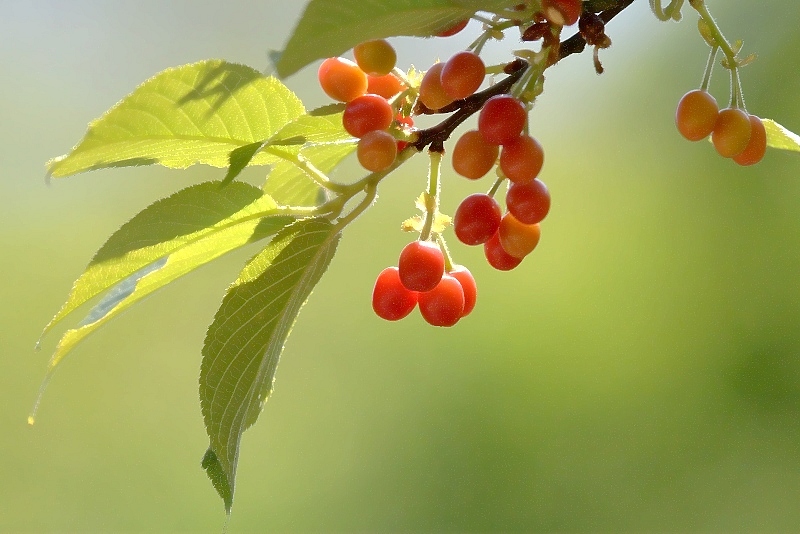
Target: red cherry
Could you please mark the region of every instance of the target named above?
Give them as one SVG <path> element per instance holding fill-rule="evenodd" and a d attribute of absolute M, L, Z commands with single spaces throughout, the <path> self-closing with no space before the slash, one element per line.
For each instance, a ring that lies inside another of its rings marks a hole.
<path fill-rule="evenodd" d="M 409 290 L 423 292 L 432 290 L 440 281 L 444 272 L 444 257 L 438 245 L 429 241 L 415 241 L 407 245 L 400 254 L 399 263 L 399 276 L 404 286 Z"/>
<path fill-rule="evenodd" d="M 386 99 L 378 95 L 369 94 L 365 94 L 354 99 L 347 104 L 343 113 L 342 122 L 345 129 L 352 135 L 359 138 L 364 136 L 368 132 L 376 130 L 387 130 L 392 123 L 395 114 L 391 106 Z"/>
<path fill-rule="evenodd" d="M 478 130 L 471 130 L 466 132 L 457 140 L 452 152 L 452 166 L 457 173 L 469 179 L 479 179 L 488 173 L 494 166 L 499 154 L 499 146 L 487 143 Z"/>
<path fill-rule="evenodd" d="M 582 11 L 582 0 L 542 0 L 542 11 L 548 21 L 555 25 L 564 26 L 569 26 L 575 24 L 578 20 Z"/>
<path fill-rule="evenodd" d="M 487 100 L 479 114 L 478 121 L 478 129 L 489 144 L 504 145 L 518 139 L 525 125 L 527 114 L 525 108 L 519 100 L 508 95 L 496 95 Z"/>
<path fill-rule="evenodd" d="M 400 282 L 398 267 L 387 267 L 378 276 L 373 291 L 372 301 L 373 309 L 378 316 L 386 320 L 393 321 L 399 320 L 410 314 L 418 303 L 418 293 L 409 290 Z"/>
<path fill-rule="evenodd" d="M 697 89 L 688 92 L 682 97 L 677 106 L 675 120 L 677 129 L 684 138 L 691 141 L 698 141 L 704 139 L 710 135 L 714 129 L 719 113 L 717 101 L 709 92 Z"/>
<path fill-rule="evenodd" d="M 462 316 L 465 305 L 465 298 L 464 291 L 459 281 L 449 274 L 444 274 L 438 284 L 431 290 L 420 294 L 419 299 L 420 312 L 425 320 L 431 325 L 447 327 L 455 325 Z"/>
<path fill-rule="evenodd" d="M 470 51 L 463 51 L 453 55 L 445 64 L 441 72 L 441 84 L 443 89 L 448 96 L 455 100 L 466 98 L 474 93 L 482 84 L 486 74 L 484 62 L 478 55 Z"/>
<path fill-rule="evenodd" d="M 464 294 L 464 309 L 462 313 L 462 317 L 468 316 L 475 307 L 477 296 L 477 284 L 472 274 L 465 266 L 459 265 L 455 265 L 449 274 L 458 280 L 462 287 Z"/>
<path fill-rule="evenodd" d="M 522 259 L 509 255 L 502 247 L 499 237 L 499 231 L 484 244 L 484 249 L 485 255 L 489 264 L 496 269 L 503 271 L 508 271 L 513 269 L 521 263 Z"/>
<path fill-rule="evenodd" d="M 759 162 L 764 157 L 767 147 L 766 130 L 760 118 L 750 114 L 749 119 L 752 127 L 751 136 L 748 144 L 744 151 L 732 159 L 738 164 L 744 166 L 752 165 Z"/>
<path fill-rule="evenodd" d="M 512 141 L 504 145 L 500 157 L 500 167 L 506 177 L 513 182 L 518 183 L 529 182 L 537 177 L 543 165 L 543 160 L 544 156 L 542 147 L 537 140 L 530 136 L 526 135 L 521 135 Z"/>
<path fill-rule="evenodd" d="M 457 209 L 453 221 L 455 234 L 462 243 L 472 246 L 482 244 L 489 240 L 499 228 L 502 215 L 498 203 L 490 196 L 480 193 L 467 196 L 461 203 Z"/>
<path fill-rule="evenodd" d="M 521 184 L 512 184 L 508 191 L 506 198 L 506 205 L 509 211 L 516 219 L 525 224 L 534 224 L 539 222 L 545 218 L 549 211 L 551 202 L 551 198 L 548 190 L 545 184 L 538 179 L 534 179 L 533 181 Z"/>
<path fill-rule="evenodd" d="M 455 23 L 449 27 L 436 34 L 436 36 L 441 37 L 448 37 L 456 34 L 463 30 L 467 25 L 470 19 L 465 19 Z"/>

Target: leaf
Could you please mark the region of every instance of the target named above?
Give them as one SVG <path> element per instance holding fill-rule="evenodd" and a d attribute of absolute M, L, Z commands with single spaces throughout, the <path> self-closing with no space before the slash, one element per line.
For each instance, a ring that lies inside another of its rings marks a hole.
<path fill-rule="evenodd" d="M 284 160 L 276 164 L 268 175 L 263 190 L 281 204 L 301 206 L 311 206 L 318 205 L 326 200 L 325 191 L 309 178 L 304 171 L 292 162 Z M 313 162 L 320 171 L 327 174 L 332 170 L 346 157 L 356 150 L 356 144 L 350 143 L 307 147 L 301 152 L 302 156 Z"/>
<path fill-rule="evenodd" d="M 315 60 L 340 55 L 362 41 L 395 36 L 432 36 L 456 22 L 470 17 L 477 11 L 499 11 L 516 6 L 520 1 L 504 0 L 311 0 L 275 66 L 280 77 L 287 77 Z"/>
<path fill-rule="evenodd" d="M 325 219 L 307 219 L 298 221 L 279 232 L 268 246 L 245 266 L 239 277 L 228 290 L 206 336 L 200 375 L 200 393 L 202 413 L 211 444 L 202 463 L 216 489 L 225 502 L 226 511 L 230 512 L 235 484 L 235 476 L 242 433 L 255 422 L 272 390 L 274 377 L 280 354 L 300 309 L 323 274 L 334 255 L 340 236 L 337 228 Z"/>
<path fill-rule="evenodd" d="M 774 121 L 770 119 L 761 119 L 765 127 L 767 136 L 767 145 L 773 148 L 791 151 L 800 152 L 800 136 Z"/>
<path fill-rule="evenodd" d="M 276 233 L 294 220 L 292 217 L 277 215 L 257 220 L 248 220 L 240 224 L 226 228 L 202 238 L 166 257 L 160 259 L 132 274 L 110 289 L 97 305 L 87 315 L 76 328 L 67 330 L 62 336 L 50 361 L 49 371 L 53 370 L 57 364 L 85 338 L 130 307 L 159 289 L 219 257 L 252 242 L 265 238 Z"/>
<path fill-rule="evenodd" d="M 257 188 L 243 183 L 237 183 L 225 189 L 219 189 L 219 182 L 208 182 L 187 188 L 150 205 L 114 233 L 101 248 L 75 283 L 66 302 L 44 330 L 43 335 L 65 317 L 90 299 L 129 278 L 136 283 L 136 291 L 130 296 L 119 300 L 114 309 L 131 304 L 148 293 L 226 252 L 250 242 L 263 216 L 285 217 L 286 210 L 278 207 L 272 198 Z M 76 341 L 85 336 L 80 328 L 97 328 L 98 319 L 64 335 L 51 362 L 52 368 Z M 167 262 L 156 270 L 135 278 L 135 273 L 168 256 Z M 285 218 L 278 222 L 285 224 L 289 219 Z M 100 318 L 108 319 L 103 313 Z"/>
<path fill-rule="evenodd" d="M 219 60 L 209 60 L 163 71 L 141 85 L 101 117 L 91 123 L 85 136 L 69 154 L 51 160 L 47 165 L 50 177 L 62 177 L 96 169 L 158 163 L 167 167 L 183 169 L 199 162 L 220 168 L 229 166 L 229 155 L 233 150 L 268 139 L 281 128 L 305 112 L 300 100 L 277 79 L 264 76 L 252 68 Z M 252 160 L 251 164 L 267 164 L 275 160 L 274 156 L 263 152 Z"/>
<path fill-rule="evenodd" d="M 296 161 L 298 154 L 302 153 L 302 147 L 323 147 L 330 146 L 330 156 L 334 157 L 343 151 L 337 145 L 351 145 L 355 148 L 354 140 L 350 134 L 346 132 L 342 124 L 343 112 L 317 114 L 313 112 L 299 117 L 287 124 L 266 141 L 245 146 L 235 150 L 229 155 L 230 167 L 223 181 L 223 186 L 234 179 L 250 162 L 260 151 L 267 150 L 273 156 L 280 160 Z M 315 158 L 330 159 L 325 148 L 315 151 Z M 279 201 L 285 204 L 299 204 L 296 202 Z"/>

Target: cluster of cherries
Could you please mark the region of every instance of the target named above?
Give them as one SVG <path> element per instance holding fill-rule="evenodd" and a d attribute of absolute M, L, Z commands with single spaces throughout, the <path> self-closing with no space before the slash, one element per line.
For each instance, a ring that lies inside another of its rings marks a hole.
<path fill-rule="evenodd" d="M 400 134 L 414 125 L 411 117 L 398 114 L 388 100 L 405 90 L 403 82 L 391 72 L 395 68 L 396 52 L 386 40 L 374 40 L 359 44 L 354 49 L 355 63 L 343 57 L 327 58 L 318 69 L 318 80 L 324 92 L 335 100 L 346 103 L 342 119 L 345 130 L 358 139 L 357 156 L 361 165 L 370 172 L 384 171 L 395 162 L 398 151 L 405 147 L 405 142 L 397 140 L 390 130 Z"/>
<path fill-rule="evenodd" d="M 504 216 L 497 201 L 489 194 L 475 193 L 465 198 L 456 210 L 453 222 L 456 237 L 466 245 L 484 245 L 485 256 L 492 267 L 504 271 L 514 269 L 537 245 L 540 238 L 540 223 L 550 210 L 550 196 L 547 187 L 537 177 L 542 168 L 544 155 L 542 148 L 536 139 L 523 132 L 527 118 L 527 111 L 520 101 L 508 95 L 499 95 L 489 98 L 479 113 L 477 130 L 468 131 L 459 138 L 453 150 L 453 166 L 456 172 L 469 179 L 480 179 L 492 169 L 499 157 L 499 172 L 511 182 L 505 198 L 507 212 Z"/>
<path fill-rule="evenodd" d="M 518 99 L 506 93 L 488 98 L 480 110 L 477 129 L 467 131 L 457 141 L 452 151 L 452 166 L 459 175 L 471 180 L 480 179 L 496 167 L 500 179 L 488 194 L 478 193 L 470 195 L 461 202 L 454 216 L 453 225 L 457 238 L 466 245 L 483 245 L 488 264 L 499 270 L 511 270 L 533 251 L 540 239 L 540 224 L 550 210 L 550 194 L 544 183 L 537 179 L 543 164 L 543 150 L 538 141 L 527 133 L 528 108 Z M 435 64 L 423 75 L 418 88 L 409 91 L 404 79 L 395 75 L 396 53 L 386 40 L 372 40 L 358 45 L 353 50 L 355 62 L 340 57 L 325 59 L 318 71 L 319 84 L 328 96 L 345 104 L 343 127 L 358 140 L 357 158 L 366 170 L 377 172 L 391 167 L 399 151 L 406 147 L 413 128 L 412 109 L 422 113 L 451 111 L 447 106 L 472 95 L 482 86 L 486 77 L 486 67 L 479 55 L 469 50 L 456 53 L 445 62 Z M 378 317 L 394 321 L 408 316 L 418 305 L 424 319 L 434 326 L 452 326 L 474 309 L 478 288 L 468 268 L 452 264 L 443 245 L 431 238 L 421 239 L 407 245 L 400 254 L 398 266 L 385 268 L 377 277 L 372 298 L 373 308 Z M 582 4 L 579 0 L 545 0 L 542 4 L 544 17 L 556 25 L 573 24 L 578 20 Z M 505 197 L 506 214 L 493 196 L 504 178 L 511 182 Z M 448 36 L 460 32 L 468 22 L 463 20 L 438 35 Z"/>
<path fill-rule="evenodd" d="M 715 98 L 705 90 L 699 89 L 686 93 L 679 102 L 676 112 L 676 125 L 682 136 L 691 141 L 697 141 L 707 138 L 710 134 L 715 149 L 722 157 L 730 158 L 739 165 L 746 166 L 756 164 L 764 157 L 767 147 L 766 130 L 760 118 L 736 107 L 731 107 L 720 110 Z"/>
<path fill-rule="evenodd" d="M 474 309 L 477 296 L 477 286 L 474 278 L 466 267 L 454 264 L 446 273 L 444 255 L 439 245 L 433 242 L 419 240 L 408 244 L 402 251 L 399 258 L 398 267 L 387 267 L 378 275 L 373 291 L 372 302 L 375 313 L 381 318 L 392 321 L 401 319 L 409 315 L 418 304 L 422 316 L 430 324 L 436 326 L 452 326 Z"/>

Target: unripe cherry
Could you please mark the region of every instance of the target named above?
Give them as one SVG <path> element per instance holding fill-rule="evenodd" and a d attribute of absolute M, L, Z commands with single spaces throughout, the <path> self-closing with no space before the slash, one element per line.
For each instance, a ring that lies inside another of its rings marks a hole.
<path fill-rule="evenodd" d="M 346 105 L 342 119 L 343 125 L 346 131 L 355 137 L 361 137 L 373 130 L 387 130 L 392 123 L 395 115 L 394 111 L 386 99 L 377 95 L 367 94 L 355 98 Z"/>
<path fill-rule="evenodd" d="M 387 267 L 378 276 L 373 290 L 372 301 L 373 311 L 380 317 L 386 320 L 393 321 L 399 320 L 409 315 L 417 305 L 418 299 L 418 293 L 407 289 L 400 281 L 398 267 Z"/>
<path fill-rule="evenodd" d="M 698 90 L 688 91 L 682 98 L 677 105 L 675 120 L 677 128 L 683 137 L 691 141 L 698 141 L 704 139 L 710 135 L 714 129 L 719 113 L 719 109 L 715 98 L 708 91 Z"/>
<path fill-rule="evenodd" d="M 378 39 L 363 42 L 355 46 L 353 51 L 356 62 L 361 69 L 370 76 L 383 76 L 388 74 L 394 69 L 397 58 L 394 48 L 385 39 Z"/>
<path fill-rule="evenodd" d="M 506 205 L 509 212 L 518 220 L 524 224 L 534 224 L 539 222 L 545 218 L 549 211 L 551 203 L 551 198 L 548 189 L 544 183 L 537 179 L 535 179 L 530 182 L 522 184 L 512 184 L 507 193 L 506 198 Z"/>
<path fill-rule="evenodd" d="M 749 118 L 751 125 L 751 136 L 747 146 L 743 152 L 732 159 L 738 164 L 744 166 L 752 165 L 758 163 L 765 156 L 767 145 L 766 131 L 763 123 L 759 117 L 750 114 Z"/>
<path fill-rule="evenodd" d="M 454 100 L 462 99 L 471 95 L 480 87 L 485 77 L 485 66 L 483 61 L 476 53 L 469 51 L 463 51 L 455 54 L 444 64 L 441 73 L 441 84 L 444 91 L 448 96 Z"/>
<path fill-rule="evenodd" d="M 510 255 L 503 249 L 499 237 L 499 232 L 496 232 L 484 245 L 484 252 L 488 262 L 491 266 L 498 270 L 507 271 L 514 269 L 521 263 L 522 259 Z"/>
<path fill-rule="evenodd" d="M 421 314 L 428 323 L 434 326 L 449 327 L 455 325 L 463 315 L 465 304 L 465 298 L 463 289 L 459 281 L 449 274 L 444 274 L 437 285 L 428 292 L 420 293 L 419 300 L 419 306 Z"/>
<path fill-rule="evenodd" d="M 443 254 L 438 245 L 429 241 L 415 241 L 406 245 L 400 255 L 398 266 L 400 279 L 406 288 L 413 291 L 423 292 L 432 290 L 439 282 L 444 272 L 445 263 Z"/>
<path fill-rule="evenodd" d="M 343 102 L 349 102 L 367 91 L 367 76 L 356 64 L 347 59 L 339 57 L 325 59 L 318 69 L 318 79 L 321 87 L 326 94 L 333 99 Z"/>
<path fill-rule="evenodd" d="M 540 229 L 539 224 L 527 225 L 517 220 L 512 214 L 508 213 L 502 218 L 498 233 L 499 239 L 502 247 L 509 255 L 521 259 L 531 253 L 537 245 L 540 239 Z"/>
<path fill-rule="evenodd" d="M 487 194 L 475 193 L 465 198 L 456 210 L 453 221 L 454 231 L 457 237 L 462 243 L 472 246 L 482 244 L 489 240 L 498 230 L 502 216 L 500 208 L 497 202 Z"/>
<path fill-rule="evenodd" d="M 506 177 L 514 183 L 522 183 L 529 182 L 538 176 L 543 165 L 543 160 L 544 156 L 542 147 L 537 140 L 530 136 L 526 135 L 521 135 L 512 141 L 504 145 L 500 157 L 500 167 Z"/>
<path fill-rule="evenodd" d="M 712 141 L 718 153 L 723 157 L 730 158 L 740 155 L 744 151 L 748 144 L 752 133 L 752 128 L 749 117 L 744 111 L 734 108 L 726 108 L 720 112 L 712 134 Z"/>
<path fill-rule="evenodd" d="M 464 133 L 457 141 L 452 152 L 452 166 L 457 173 L 469 179 L 479 179 L 488 173 L 494 166 L 499 154 L 499 146 L 487 143 L 483 136 L 476 129 Z"/>
<path fill-rule="evenodd" d="M 441 81 L 441 72 L 444 67 L 444 63 L 436 63 L 428 69 L 420 83 L 419 92 L 419 100 L 428 108 L 432 110 L 437 110 L 446 106 L 453 102 L 454 99 L 447 95 L 442 86 Z"/>
<path fill-rule="evenodd" d="M 504 145 L 513 141 L 519 137 L 525 125 L 527 117 L 527 112 L 520 101 L 510 95 L 496 95 L 487 100 L 479 114 L 478 121 L 478 129 L 489 144 Z"/>
<path fill-rule="evenodd" d="M 398 150 L 396 139 L 390 134 L 383 130 L 375 130 L 365 134 L 359 141 L 357 147 L 357 157 L 360 164 L 367 170 L 373 172 L 383 171 L 391 166 L 394 162 L 396 158 Z"/>
<path fill-rule="evenodd" d="M 464 317 L 470 314 L 475 306 L 477 298 L 477 285 L 472 273 L 464 266 L 455 264 L 449 274 L 458 280 L 462 287 L 464 295 L 464 308 L 461 316 Z"/>

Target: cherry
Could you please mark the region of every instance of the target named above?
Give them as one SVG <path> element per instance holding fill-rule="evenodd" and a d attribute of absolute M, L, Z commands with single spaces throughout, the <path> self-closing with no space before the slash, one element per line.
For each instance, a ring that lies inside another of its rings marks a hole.
<path fill-rule="evenodd" d="M 744 166 L 752 165 L 761 161 L 765 154 L 767 146 L 766 131 L 761 119 L 754 115 L 750 115 L 749 119 L 752 128 L 749 143 L 743 152 L 732 159 L 738 164 Z"/>
<path fill-rule="evenodd" d="M 498 270 L 504 271 L 508 271 L 513 269 L 521 263 L 522 259 L 510 255 L 503 249 L 499 237 L 499 232 L 496 232 L 484 245 L 484 252 L 488 262 L 491 266 Z"/>
<path fill-rule="evenodd" d="M 371 94 L 365 94 L 354 99 L 347 104 L 344 111 L 342 121 L 344 127 L 349 133 L 355 137 L 361 137 L 370 131 L 379 130 L 386 130 L 392 124 L 395 114 L 393 109 L 386 99 L 380 96 Z"/>
<path fill-rule="evenodd" d="M 682 136 L 691 141 L 699 141 L 709 136 L 714 129 L 719 113 L 719 109 L 715 98 L 707 92 L 702 90 L 694 90 L 688 92 L 682 97 L 677 106 L 675 119 L 677 127 Z"/>
<path fill-rule="evenodd" d="M 401 92 L 405 87 L 402 81 L 396 76 L 392 74 L 388 74 L 383 76 L 368 76 L 367 79 L 368 80 L 367 93 L 376 94 L 385 98 L 389 99 Z"/>
<path fill-rule="evenodd" d="M 551 198 L 548 189 L 544 183 L 537 179 L 535 179 L 530 182 L 521 184 L 512 184 L 507 193 L 506 198 L 506 205 L 510 213 L 519 221 L 524 224 L 534 224 L 539 222 L 545 218 L 549 211 L 551 203 Z"/>
<path fill-rule="evenodd" d="M 454 100 L 462 99 L 471 95 L 480 87 L 485 77 L 485 67 L 484 63 L 478 55 L 470 51 L 463 51 L 453 55 L 445 64 L 441 72 L 441 84 L 444 91 L 448 96 Z"/>
<path fill-rule="evenodd" d="M 548 21 L 555 25 L 562 26 L 569 26 L 575 24 L 578 20 L 582 11 L 582 0 L 542 0 L 542 11 Z"/>
<path fill-rule="evenodd" d="M 504 145 L 511 142 L 520 136 L 525 124 L 527 113 L 524 107 L 520 101 L 508 95 L 496 95 L 487 100 L 479 114 L 478 121 L 478 129 L 489 144 Z"/>
<path fill-rule="evenodd" d="M 464 133 L 458 140 L 453 148 L 452 159 L 452 165 L 455 171 L 462 176 L 471 179 L 478 179 L 482 177 L 492 169 L 498 157 L 499 151 L 499 146 L 487 143 L 478 130 L 472 130 Z"/>
<path fill-rule="evenodd" d="M 375 130 L 365 134 L 359 141 L 357 147 L 357 157 L 361 165 L 367 170 L 373 172 L 383 171 L 391 166 L 394 162 L 396 158 L 398 150 L 396 139 L 386 131 L 380 130 Z"/>
<path fill-rule="evenodd" d="M 531 253 L 537 245 L 540 239 L 540 229 L 539 224 L 526 225 L 518 220 L 511 214 L 507 213 L 502 220 L 498 231 L 498 235 L 502 248 L 511 256 L 521 259 Z"/>
<path fill-rule="evenodd" d="M 437 110 L 446 106 L 454 100 L 444 92 L 441 82 L 441 73 L 444 67 L 444 63 L 436 63 L 428 69 L 421 81 L 419 89 L 419 100 L 428 108 L 432 110 Z"/>
<path fill-rule="evenodd" d="M 394 48 L 385 39 L 377 39 L 363 42 L 355 46 L 353 51 L 356 62 L 361 69 L 369 75 L 376 76 L 383 76 L 389 74 L 395 66 L 397 58 Z"/>
<path fill-rule="evenodd" d="M 455 325 L 463 315 L 465 304 L 465 294 L 460 282 L 450 274 L 444 274 L 437 285 L 432 290 L 419 294 L 419 305 L 421 314 L 428 323 L 434 326 L 448 327 Z"/>
<path fill-rule="evenodd" d="M 367 76 L 356 64 L 347 59 L 339 57 L 327 58 L 320 66 L 318 72 L 318 80 L 324 92 L 333 99 L 343 102 L 349 102 L 367 91 Z"/>
<path fill-rule="evenodd" d="M 401 253 L 398 264 L 400 278 L 404 286 L 409 290 L 423 292 L 432 290 L 440 281 L 444 272 L 444 257 L 438 245 L 429 241 L 415 241 L 405 246 Z"/>
<path fill-rule="evenodd" d="M 498 203 L 488 195 L 480 193 L 475 193 L 465 198 L 458 207 L 454 216 L 453 224 L 455 233 L 458 239 L 463 243 L 470 246 L 482 244 L 489 240 L 499 228 L 502 216 Z"/>
<path fill-rule="evenodd" d="M 475 307 L 477 296 L 477 285 L 473 276 L 469 270 L 464 266 L 458 265 L 454 265 L 452 270 L 448 273 L 458 280 L 462 287 L 464 295 L 464 308 L 461 316 L 464 317 L 468 315 Z"/>
<path fill-rule="evenodd" d="M 409 116 L 404 116 L 400 114 L 396 114 L 395 120 L 398 126 L 399 127 L 404 130 L 409 130 L 413 128 L 414 124 L 413 117 Z M 402 140 L 398 140 L 396 144 L 397 144 L 397 150 L 398 152 L 404 149 L 408 146 L 409 142 Z"/>
<path fill-rule="evenodd" d="M 720 112 L 712 134 L 712 141 L 718 153 L 723 157 L 730 158 L 740 155 L 746 148 L 750 140 L 752 129 L 749 117 L 744 111 L 734 108 L 726 108 Z"/>
<path fill-rule="evenodd" d="M 395 321 L 402 319 L 411 313 L 418 303 L 418 293 L 409 290 L 401 283 L 397 267 L 387 267 L 378 276 L 373 290 L 372 301 L 373 311 L 380 317 L 386 320 Z"/>
<path fill-rule="evenodd" d="M 543 165 L 543 160 L 544 156 L 542 147 L 536 139 L 527 135 L 523 135 L 504 145 L 500 158 L 500 167 L 503 172 L 512 182 L 519 183 L 529 182 L 537 177 Z"/>
<path fill-rule="evenodd" d="M 435 35 L 441 37 L 448 37 L 456 34 L 463 30 L 467 25 L 470 19 L 465 19 L 455 23 L 449 27 Z"/>

